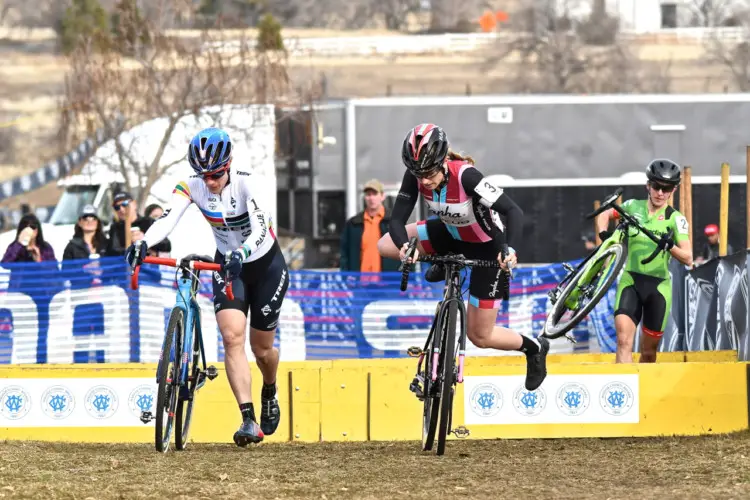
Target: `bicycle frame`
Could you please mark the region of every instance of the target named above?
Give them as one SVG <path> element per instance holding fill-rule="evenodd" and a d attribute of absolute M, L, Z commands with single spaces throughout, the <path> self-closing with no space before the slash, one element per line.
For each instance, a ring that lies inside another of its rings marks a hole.
<path fill-rule="evenodd" d="M 438 304 L 436 313 L 433 320 L 431 329 L 426 341 L 418 362 L 418 372 L 420 372 L 425 353 L 432 356 L 432 372 L 430 376 L 431 382 L 437 381 L 439 360 L 442 342 L 442 329 L 443 325 L 441 319 L 452 301 L 456 302 L 458 314 L 460 320 L 459 341 L 459 349 L 458 353 L 459 359 L 457 381 L 462 384 L 466 344 L 466 309 L 460 293 L 460 271 L 454 264 L 446 264 L 446 270 L 447 284 L 444 291 L 443 298 Z M 433 345 L 433 353 L 426 353 L 433 337 L 438 329 L 440 330 L 437 338 Z"/>
<path fill-rule="evenodd" d="M 178 384 L 183 392 L 188 390 L 188 361 L 193 353 L 193 323 L 197 329 L 201 363 L 204 372 L 206 368 L 205 352 L 202 337 L 202 329 L 200 319 L 200 308 L 193 294 L 199 285 L 197 279 L 188 270 L 182 269 L 182 275 L 178 281 L 177 296 L 175 306 L 181 309 L 184 314 L 184 337 L 181 342 L 181 360 Z M 175 343 L 173 341 L 169 360 L 173 360 Z M 157 366 L 157 385 L 159 381 L 158 375 L 159 368 Z M 164 360 L 162 355 L 159 364 Z M 180 396 L 187 397 L 187 393 Z"/>

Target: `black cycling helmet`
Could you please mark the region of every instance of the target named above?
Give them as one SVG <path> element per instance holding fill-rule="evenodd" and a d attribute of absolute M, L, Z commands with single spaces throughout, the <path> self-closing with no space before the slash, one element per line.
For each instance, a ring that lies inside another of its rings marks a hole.
<path fill-rule="evenodd" d="M 420 124 L 409 131 L 404 140 L 402 148 L 402 160 L 406 167 L 414 174 L 418 176 L 424 175 L 441 167 L 447 156 L 449 147 L 447 136 L 442 128 L 433 124 Z"/>
<path fill-rule="evenodd" d="M 657 182 L 663 184 L 671 185 L 675 186 L 679 184 L 681 180 L 681 167 L 674 162 L 668 159 L 655 159 L 646 167 L 646 174 L 649 181 Z"/>

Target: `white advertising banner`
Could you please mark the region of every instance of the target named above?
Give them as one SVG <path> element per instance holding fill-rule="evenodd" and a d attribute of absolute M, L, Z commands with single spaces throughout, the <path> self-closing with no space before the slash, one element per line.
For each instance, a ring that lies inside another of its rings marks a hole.
<path fill-rule="evenodd" d="M 32 378 L 6 379 L 0 382 L 0 427 L 143 427 L 140 417 L 142 411 L 155 411 L 157 388 L 155 377 L 143 378 L 99 378 Z"/>
<path fill-rule="evenodd" d="M 464 382 L 465 424 L 505 425 L 510 424 L 585 424 L 639 423 L 639 374 L 605 374 L 599 375 L 548 375 L 541 387 L 534 391 L 527 391 L 524 386 L 525 376 L 466 376 Z"/>

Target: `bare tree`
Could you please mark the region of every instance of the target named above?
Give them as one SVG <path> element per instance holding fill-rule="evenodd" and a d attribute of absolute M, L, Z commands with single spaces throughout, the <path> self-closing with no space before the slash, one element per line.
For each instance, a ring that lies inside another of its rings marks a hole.
<path fill-rule="evenodd" d="M 714 29 L 704 43 L 707 63 L 717 65 L 725 70 L 728 79 L 739 91 L 746 92 L 750 90 L 750 15 L 749 2 L 744 1 L 732 3 L 734 9 L 729 14 L 732 20 L 731 24 L 736 25 L 736 29 L 729 33 L 719 29 Z M 720 19 L 725 14 L 709 11 L 705 13 L 709 19 Z M 728 18 L 724 18 L 726 24 Z"/>
<path fill-rule="evenodd" d="M 523 93 L 614 93 L 651 91 L 668 87 L 670 79 L 669 71 L 658 74 L 644 67 L 627 44 L 618 38 L 616 31 L 607 33 L 600 29 L 602 25 L 610 25 L 610 32 L 617 24 L 603 9 L 602 4 L 595 4 L 588 18 L 580 20 L 572 19 L 567 9 L 558 9 L 559 4 L 553 0 L 537 0 L 533 5 L 516 14 L 513 21 L 514 38 L 501 40 L 486 61 L 487 68 L 500 64 L 515 67 L 515 72 L 511 79 L 512 91 Z"/>
<path fill-rule="evenodd" d="M 741 15 L 743 10 L 747 10 L 747 2 L 743 0 L 692 0 L 685 6 L 689 19 L 690 26 L 701 27 L 712 27 L 725 26 L 733 23 L 735 16 L 739 14 Z"/>
<path fill-rule="evenodd" d="M 200 117 L 210 113 L 209 122 L 222 127 L 225 106 L 274 103 L 292 107 L 308 103 L 314 98 L 315 89 L 294 83 L 289 76 L 287 58 L 285 52 L 257 52 L 254 40 L 241 39 L 230 46 L 205 30 L 199 39 L 188 41 L 168 38 L 154 32 L 147 38 L 153 41 L 152 46 L 122 47 L 103 53 L 96 53 L 94 40 L 83 40 L 70 57 L 70 70 L 67 76 L 63 108 L 71 110 L 63 123 L 61 134 L 74 141 L 75 135 L 103 128 L 109 137 L 115 138 L 116 160 L 110 165 L 111 169 L 121 173 L 132 192 L 138 192 L 139 202 L 143 202 L 154 184 L 170 167 L 185 158 L 165 158 L 165 151 L 170 143 L 184 141 L 184 137 L 174 137 L 175 130 L 182 119 L 190 115 Z M 157 150 L 152 157 L 144 158 L 134 154 L 134 143 L 125 141 L 120 131 L 154 118 L 161 118 L 166 125 L 159 137 Z M 130 185 L 131 176 L 136 178 L 137 186 Z M 122 54 L 135 54 L 129 58 Z"/>

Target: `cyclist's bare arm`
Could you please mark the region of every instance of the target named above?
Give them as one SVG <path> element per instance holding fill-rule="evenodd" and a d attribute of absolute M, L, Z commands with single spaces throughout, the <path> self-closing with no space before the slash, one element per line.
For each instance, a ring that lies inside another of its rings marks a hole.
<path fill-rule="evenodd" d="M 144 235 L 144 239 L 146 242 L 149 249 L 164 240 L 173 231 L 183 214 L 193 201 L 182 191 L 175 189 L 167 209 L 160 218 L 153 223 Z"/>
<path fill-rule="evenodd" d="M 406 228 L 406 224 L 415 206 L 419 196 L 418 181 L 410 172 L 406 171 L 402 180 L 402 184 L 393 207 L 389 229 L 389 234 L 397 249 L 401 249 L 408 241 L 408 237 Z"/>
<path fill-rule="evenodd" d="M 691 267 L 693 264 L 693 259 L 692 246 L 689 235 L 689 224 L 685 216 L 678 212 L 675 217 L 672 218 L 672 227 L 674 230 L 674 235 L 673 237 L 676 243 L 670 250 L 670 254 L 676 259 L 684 265 Z"/>
<path fill-rule="evenodd" d="M 690 267 L 693 265 L 693 260 L 692 245 L 690 240 L 683 240 L 670 249 L 670 254 L 679 261 L 683 264 Z"/>
<path fill-rule="evenodd" d="M 598 235 L 603 231 L 607 231 L 609 227 L 609 221 L 617 219 L 619 214 L 613 209 L 608 209 L 603 212 L 597 216 L 595 220 L 596 224 L 596 234 Z"/>

